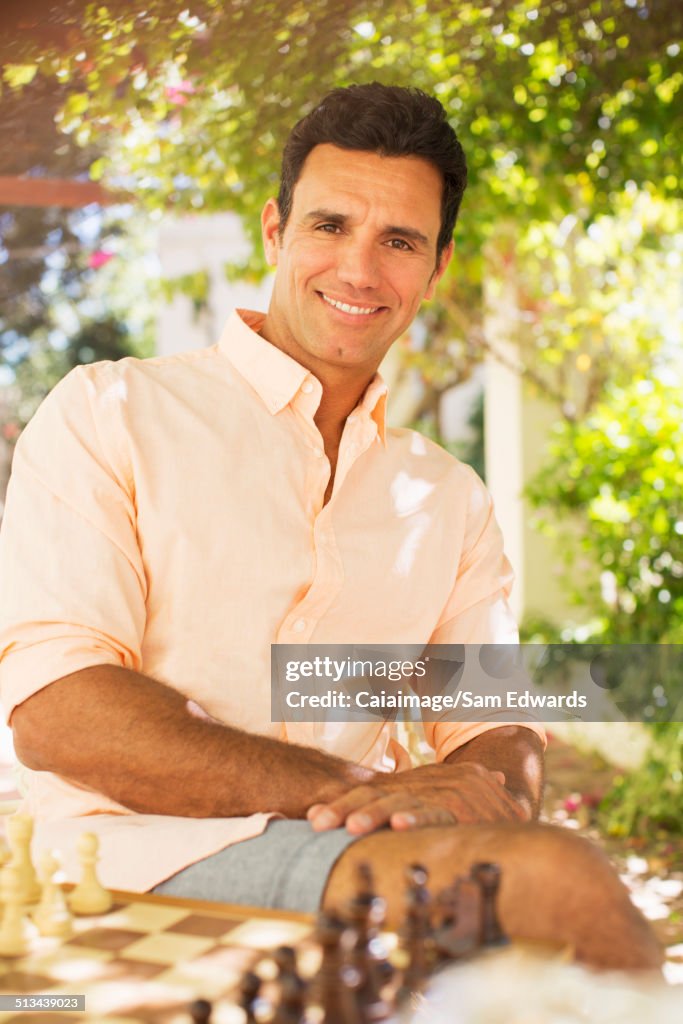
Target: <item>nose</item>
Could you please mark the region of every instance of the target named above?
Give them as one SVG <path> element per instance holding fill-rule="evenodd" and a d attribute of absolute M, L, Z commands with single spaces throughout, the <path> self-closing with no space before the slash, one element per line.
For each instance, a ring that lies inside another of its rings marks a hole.
<path fill-rule="evenodd" d="M 369 240 L 357 239 L 348 239 L 340 247 L 337 275 L 342 282 L 358 290 L 375 288 L 380 284 L 379 256 L 373 243 Z"/>

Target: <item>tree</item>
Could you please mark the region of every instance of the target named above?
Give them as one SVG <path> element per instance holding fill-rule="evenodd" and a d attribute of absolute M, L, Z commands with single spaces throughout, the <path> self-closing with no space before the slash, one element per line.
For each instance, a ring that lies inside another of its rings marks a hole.
<path fill-rule="evenodd" d="M 547 5 L 528 0 L 491 0 L 485 5 L 429 0 L 319 0 L 281 3 L 270 0 L 110 0 L 102 3 L 14 0 L 1 9 L 6 28 L 3 47 L 5 91 L 28 96 L 47 82 L 61 92 L 59 123 L 64 139 L 104 150 L 90 165 L 91 176 L 130 188 L 147 209 L 235 210 L 256 242 L 261 205 L 277 186 L 279 156 L 288 128 L 328 89 L 339 84 L 377 80 L 422 87 L 439 95 L 468 152 L 471 182 L 458 235 L 458 260 L 442 289 L 443 302 L 428 316 L 431 342 L 423 354 L 410 356 L 431 382 L 420 413 L 433 413 L 440 392 L 465 375 L 487 345 L 481 279 L 494 262 L 515 258 L 515 246 L 530 223 L 555 223 L 571 215 L 584 227 L 613 208 L 627 181 L 669 197 L 677 194 L 681 172 L 677 146 L 683 118 L 675 100 L 683 78 L 677 68 L 683 12 L 676 0 L 604 0 L 561 0 Z M 249 261 L 233 272 L 260 275 L 265 271 L 259 243 Z M 530 373 L 533 359 L 520 365 Z"/>
<path fill-rule="evenodd" d="M 530 0 L 492 0 L 487 5 L 429 2 L 347 0 L 277 3 L 267 0 L 156 0 L 94 4 L 76 0 L 58 5 L 45 2 L 12 4 L 2 12 L 9 23 L 15 10 L 14 32 L 6 28 L 4 80 L 11 89 L 30 90 L 45 78 L 68 93 L 60 115 L 60 129 L 81 144 L 104 141 L 110 153 L 91 167 L 93 176 L 122 177 L 142 202 L 182 209 L 234 209 L 255 236 L 259 210 L 277 182 L 277 161 L 288 129 L 326 89 L 352 81 L 381 80 L 420 86 L 437 94 L 463 138 L 471 167 L 470 207 L 478 213 L 463 224 L 462 240 L 478 251 L 503 217 L 550 219 L 575 211 L 585 220 L 608 208 L 626 181 L 654 184 L 667 195 L 677 195 L 680 164 L 677 148 L 683 117 L 674 101 L 682 80 L 677 67 L 683 12 L 675 0 L 650 7 L 642 0 L 591 2 L 571 0 L 540 6 Z"/>

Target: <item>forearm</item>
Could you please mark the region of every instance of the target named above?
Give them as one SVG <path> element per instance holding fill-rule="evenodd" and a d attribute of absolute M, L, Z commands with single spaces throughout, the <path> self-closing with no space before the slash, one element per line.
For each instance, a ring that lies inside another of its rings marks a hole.
<path fill-rule="evenodd" d="M 540 811 L 543 787 L 543 746 L 537 734 L 530 729 L 514 725 L 488 730 L 454 751 L 446 758 L 445 764 L 477 763 L 490 770 L 504 772 L 506 789 L 516 798 L 523 801 L 530 810 L 532 819 L 537 819 Z"/>
<path fill-rule="evenodd" d="M 311 803 L 333 799 L 373 776 L 372 772 L 316 750 L 250 734 L 192 714 L 184 695 L 150 678 L 116 666 L 104 665 L 78 671 L 47 686 L 16 708 L 12 720 L 18 757 L 30 768 L 57 773 L 67 779 L 99 792 L 137 812 L 189 816 L 242 816 L 261 811 L 278 811 L 290 817 L 303 817 Z"/>

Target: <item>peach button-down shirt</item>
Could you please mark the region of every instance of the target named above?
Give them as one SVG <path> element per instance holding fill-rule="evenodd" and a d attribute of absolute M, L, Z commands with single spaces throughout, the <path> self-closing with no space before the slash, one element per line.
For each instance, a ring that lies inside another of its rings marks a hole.
<path fill-rule="evenodd" d="M 8 719 L 15 706 L 55 680 L 86 667 L 108 662 L 147 674 L 181 691 L 217 720 L 250 732 L 314 746 L 377 769 L 397 770 L 409 763 L 389 723 L 284 724 L 271 721 L 270 646 L 273 642 L 351 643 L 508 642 L 517 637 L 505 598 L 512 579 L 487 491 L 474 472 L 418 433 L 385 426 L 386 386 L 376 375 L 344 426 L 331 500 L 323 505 L 330 468 L 315 420 L 322 386 L 306 369 L 256 334 L 263 314 L 234 312 L 218 344 L 200 351 L 144 360 L 130 358 L 77 368 L 56 386 L 25 430 L 16 448 L 0 548 L 0 693 Z M 197 819 L 133 813 L 105 796 L 50 773 L 25 770 L 25 811 L 36 818 L 36 847 L 57 846 L 64 854 L 67 877 L 76 875 L 75 844 L 81 831 L 96 831 L 100 839 L 100 873 L 105 885 L 139 891 L 148 889 L 185 866 L 264 830 L 269 813 L 227 819 Z M 491 724 L 426 722 L 425 733 L 439 761 Z M 78 743 L 79 722 L 73 721 L 73 742 Z"/>

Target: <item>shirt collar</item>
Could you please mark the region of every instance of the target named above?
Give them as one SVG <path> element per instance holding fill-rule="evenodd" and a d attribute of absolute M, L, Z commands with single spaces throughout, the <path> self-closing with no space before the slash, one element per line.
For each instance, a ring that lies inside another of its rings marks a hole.
<path fill-rule="evenodd" d="M 359 404 L 359 408 L 375 422 L 377 429 L 377 434 L 384 447 L 386 447 L 386 408 L 388 393 L 387 385 L 379 373 L 376 373 L 366 389 Z"/>
<path fill-rule="evenodd" d="M 307 370 L 278 348 L 259 336 L 258 331 L 266 317 L 263 313 L 240 309 L 233 311 L 219 341 L 219 347 L 227 356 L 235 368 L 257 393 L 272 414 L 277 414 L 292 401 L 309 374 Z"/>
<path fill-rule="evenodd" d="M 293 401 L 307 378 L 317 380 L 308 370 L 257 333 L 265 319 L 265 313 L 239 309 L 231 314 L 218 343 L 219 348 L 228 358 L 234 367 L 259 396 L 271 413 L 275 415 Z M 376 373 L 363 394 L 355 411 L 373 420 L 382 443 L 386 446 L 386 411 L 387 387 L 380 374 Z"/>

